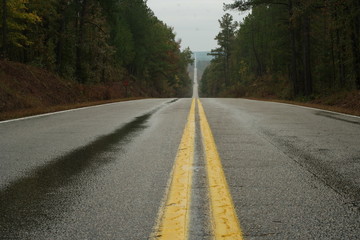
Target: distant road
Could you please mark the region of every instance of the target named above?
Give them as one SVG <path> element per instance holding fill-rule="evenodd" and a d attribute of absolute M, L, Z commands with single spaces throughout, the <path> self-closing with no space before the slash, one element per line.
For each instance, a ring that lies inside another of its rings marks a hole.
<path fill-rule="evenodd" d="M 284 104 L 240 99 L 200 99 L 206 115 L 199 114 L 199 105 L 193 99 L 148 99 L 117 103 L 20 120 L 0 123 L 0 239 L 138 239 L 161 238 L 163 227 L 171 234 L 173 225 L 166 225 L 165 214 L 175 214 L 174 206 L 184 213 L 183 234 L 190 239 L 211 239 L 217 232 L 215 225 L 224 220 L 236 229 L 238 224 L 241 231 L 224 239 L 247 239 L 360 239 L 360 118 L 329 112 Z M 226 215 L 221 221 L 221 206 L 215 206 L 217 197 L 213 189 L 223 192 L 229 189 L 230 199 L 223 199 L 229 213 L 232 209 L 239 222 Z M 214 164 L 212 169 L 205 168 L 216 152 L 223 166 Z M 184 205 L 168 201 L 171 193 L 182 195 Z M 207 119 L 213 137 L 204 134 L 204 119 Z M 221 180 L 223 170 L 225 185 L 211 183 L 206 179 Z M 189 114 L 191 103 L 195 106 L 194 115 Z M 185 172 L 177 172 L 175 165 Z"/>

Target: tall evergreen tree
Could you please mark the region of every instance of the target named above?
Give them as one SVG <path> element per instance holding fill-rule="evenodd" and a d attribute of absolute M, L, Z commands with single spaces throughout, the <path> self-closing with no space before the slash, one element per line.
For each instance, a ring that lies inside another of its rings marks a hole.
<path fill-rule="evenodd" d="M 11 60 L 36 65 L 56 72 L 63 77 L 75 80 L 82 84 L 104 82 L 110 82 L 128 80 L 136 81 L 160 94 L 174 95 L 183 92 L 185 88 L 189 88 L 189 81 L 184 64 L 189 62 L 188 55 L 180 50 L 180 43 L 176 41 L 173 29 L 157 19 L 144 0 L 50 0 L 46 1 L 38 0 L 1 0 L 1 36 L 0 44 L 1 54 L 3 58 L 7 55 Z"/>

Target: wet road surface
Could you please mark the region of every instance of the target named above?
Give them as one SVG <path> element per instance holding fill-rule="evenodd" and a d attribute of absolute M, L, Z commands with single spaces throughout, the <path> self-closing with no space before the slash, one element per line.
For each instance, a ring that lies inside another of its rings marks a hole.
<path fill-rule="evenodd" d="M 236 208 L 245 239 L 359 239 L 360 233 L 360 136 L 360 118 L 284 104 L 234 99 L 202 99 L 220 154 Z"/>
<path fill-rule="evenodd" d="M 149 239 L 154 234 L 167 194 L 176 156 L 190 109 L 192 99 L 151 99 L 118 103 L 26 119 L 0 123 L 0 239 Z M 218 151 L 237 215 L 239 219 L 244 239 L 360 239 L 360 118 L 283 104 L 237 99 L 201 99 Z M 212 239 L 211 209 L 207 184 L 206 159 L 197 107 L 195 117 L 195 135 L 190 206 L 189 239 Z"/>

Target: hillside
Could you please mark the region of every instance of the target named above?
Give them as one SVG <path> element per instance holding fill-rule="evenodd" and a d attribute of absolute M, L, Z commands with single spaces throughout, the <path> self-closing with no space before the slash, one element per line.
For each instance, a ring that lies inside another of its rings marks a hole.
<path fill-rule="evenodd" d="M 127 97 L 124 86 L 119 82 L 92 85 L 88 84 L 80 84 L 74 81 L 65 80 L 51 72 L 32 66 L 14 62 L 6 61 L 0 61 L 0 119 L 23 116 L 55 110 L 69 108 L 75 105 L 81 106 L 90 104 L 88 102 L 108 101 Z M 136 82 L 131 82 L 128 87 L 128 96 L 134 97 L 159 96 L 156 92 L 148 88 L 146 89 Z"/>

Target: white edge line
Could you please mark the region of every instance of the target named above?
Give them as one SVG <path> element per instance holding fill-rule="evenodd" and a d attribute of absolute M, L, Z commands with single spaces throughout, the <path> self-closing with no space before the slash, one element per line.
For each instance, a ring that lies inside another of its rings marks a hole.
<path fill-rule="evenodd" d="M 104 104 L 100 104 L 92 106 L 82 107 L 66 110 L 59 111 L 47 113 L 30 116 L 19 118 L 12 119 L 8 120 L 0 121 L 0 124 L 5 123 L 13 122 L 18 121 L 27 120 L 35 118 L 39 118 L 41 117 L 53 115 L 70 112 L 87 109 L 92 108 L 94 108 L 106 106 L 113 105 L 126 102 L 139 101 L 137 100 L 130 100 L 128 101 L 122 101 L 110 103 Z"/>
<path fill-rule="evenodd" d="M 310 107 L 303 106 L 294 104 L 286 103 L 277 102 L 271 101 L 266 101 L 250 99 L 243 98 L 243 99 L 251 101 L 266 102 L 271 103 L 282 104 L 286 105 L 293 106 L 306 109 L 316 110 L 324 112 L 333 113 L 340 115 L 346 116 L 348 117 L 359 118 L 360 120 L 360 116 L 352 115 L 338 112 L 326 110 L 318 108 Z"/>

